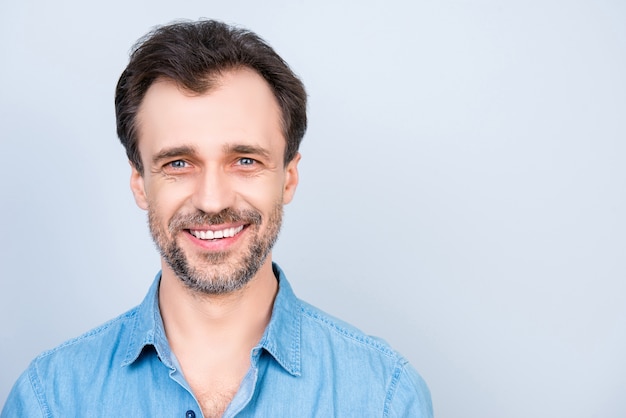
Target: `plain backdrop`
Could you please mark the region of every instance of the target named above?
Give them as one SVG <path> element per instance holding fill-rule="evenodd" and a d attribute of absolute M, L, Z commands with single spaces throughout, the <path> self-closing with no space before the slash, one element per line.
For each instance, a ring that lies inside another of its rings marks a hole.
<path fill-rule="evenodd" d="M 15 380 L 37 354 L 106 321 L 140 302 L 160 265 L 147 230 L 145 214 L 134 205 L 128 185 L 129 167 L 116 136 L 113 105 L 114 87 L 133 43 L 153 26 L 182 18 L 212 17 L 252 29 L 272 44 L 303 80 L 308 90 L 310 127 L 302 145 L 301 182 L 294 202 L 287 207 L 283 231 L 274 254 L 300 297 L 388 341 L 411 361 L 429 384 L 438 418 L 595 417 L 624 418 L 626 407 L 626 3 L 619 0 L 557 0 L 279 1 L 158 1 L 0 0 L 0 362 L 0 406 Z"/>

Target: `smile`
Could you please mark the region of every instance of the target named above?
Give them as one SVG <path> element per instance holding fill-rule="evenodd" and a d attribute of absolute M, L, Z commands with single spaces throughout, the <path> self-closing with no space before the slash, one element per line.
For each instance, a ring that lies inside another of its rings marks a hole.
<path fill-rule="evenodd" d="M 216 231 L 208 230 L 194 230 L 190 229 L 189 233 L 198 239 L 207 240 L 219 239 L 233 237 L 243 230 L 244 225 L 240 225 L 242 226 L 230 228 L 226 228 L 222 230 L 214 230 Z"/>

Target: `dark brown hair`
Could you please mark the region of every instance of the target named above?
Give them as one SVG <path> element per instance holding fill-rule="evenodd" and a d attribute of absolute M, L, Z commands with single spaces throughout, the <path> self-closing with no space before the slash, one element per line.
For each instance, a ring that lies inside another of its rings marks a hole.
<path fill-rule="evenodd" d="M 285 62 L 268 44 L 251 31 L 230 26 L 214 20 L 203 20 L 194 22 L 179 22 L 156 28 L 138 41 L 131 53 L 129 63 L 118 81 L 115 97 L 115 106 L 118 136 L 126 151 L 128 158 L 137 170 L 143 174 L 143 167 L 137 144 L 137 112 L 148 89 L 156 79 L 170 79 L 185 89 L 198 94 L 207 92 L 221 73 L 239 68 L 250 68 L 263 77 L 271 88 L 281 109 L 283 133 L 286 141 L 284 163 L 291 161 L 296 154 L 305 132 L 307 123 L 306 108 L 306 93 L 302 83 Z"/>

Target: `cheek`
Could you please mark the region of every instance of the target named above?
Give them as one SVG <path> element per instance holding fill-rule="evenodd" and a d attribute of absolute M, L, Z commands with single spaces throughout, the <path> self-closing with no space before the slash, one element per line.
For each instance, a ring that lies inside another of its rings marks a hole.
<path fill-rule="evenodd" d="M 177 181 L 175 182 L 160 184 L 152 184 L 146 191 L 148 204 L 151 210 L 160 218 L 169 218 L 175 213 L 183 207 L 190 197 L 189 186 Z"/>
<path fill-rule="evenodd" d="M 274 178 L 263 181 L 259 181 L 243 182 L 237 185 L 237 194 L 250 205 L 251 205 L 259 210 L 266 211 L 275 206 L 276 201 L 282 202 L 283 188 L 283 184 L 282 179 Z"/>

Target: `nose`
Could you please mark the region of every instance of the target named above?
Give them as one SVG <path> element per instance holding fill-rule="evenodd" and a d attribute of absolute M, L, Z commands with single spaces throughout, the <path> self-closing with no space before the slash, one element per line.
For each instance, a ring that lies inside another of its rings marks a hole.
<path fill-rule="evenodd" d="M 203 171 L 199 178 L 194 192 L 192 196 L 192 203 L 195 208 L 209 214 L 214 214 L 218 213 L 224 209 L 232 206 L 234 202 L 234 198 L 235 194 L 227 174 L 223 172 L 220 168 L 216 167 L 215 168 L 207 169 Z"/>

